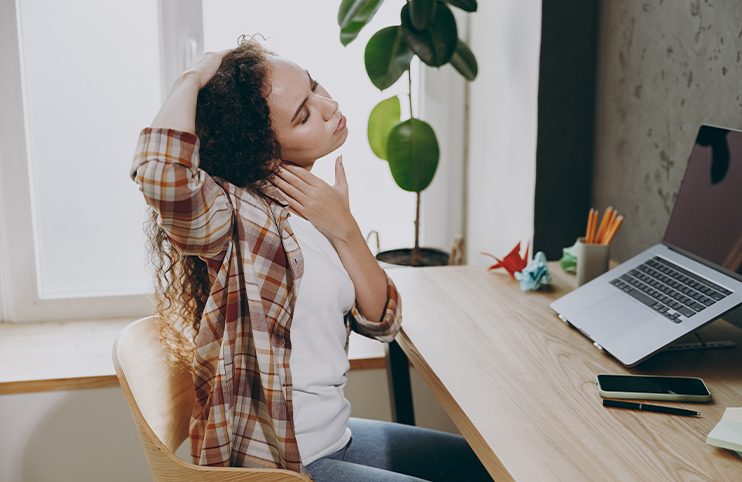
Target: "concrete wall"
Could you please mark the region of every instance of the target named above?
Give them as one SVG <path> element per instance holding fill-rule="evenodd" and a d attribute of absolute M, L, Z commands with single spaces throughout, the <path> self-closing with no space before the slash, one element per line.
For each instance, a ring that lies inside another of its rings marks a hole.
<path fill-rule="evenodd" d="M 596 140 L 593 181 L 593 205 L 601 210 L 610 204 L 626 215 L 626 219 L 613 243 L 611 257 L 622 262 L 662 239 L 699 125 L 703 123 L 740 129 L 742 125 L 742 104 L 740 88 L 742 84 L 742 4 L 737 0 L 602 0 L 599 30 L 596 120 Z"/>
<path fill-rule="evenodd" d="M 143 450 L 122 391 L 118 388 L 8 395 L 0 397 L 0 482 L 111 482 L 148 481 L 152 480 Z M 352 406 L 352 416 L 389 421 L 391 416 L 385 369 L 357 370 L 349 373 L 346 395 Z M 459 432 L 417 372 L 412 370 L 413 403 L 418 426 L 455 433 Z M 188 461 L 188 448 L 184 445 L 177 453 Z"/>

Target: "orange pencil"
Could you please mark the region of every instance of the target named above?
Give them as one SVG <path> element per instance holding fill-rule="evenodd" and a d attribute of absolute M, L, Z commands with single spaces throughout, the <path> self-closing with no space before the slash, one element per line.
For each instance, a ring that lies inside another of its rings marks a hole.
<path fill-rule="evenodd" d="M 591 231 L 591 243 L 594 244 L 597 242 L 597 234 L 598 222 L 599 214 L 597 209 L 594 209 L 593 212 L 592 233 Z"/>
<path fill-rule="evenodd" d="M 592 207 L 589 212 L 587 228 L 585 238 L 585 244 L 592 244 L 595 227 L 595 216 L 594 218 L 595 211 Z"/>
<path fill-rule="evenodd" d="M 618 214 L 617 210 L 614 209 L 612 212 L 610 217 L 608 221 L 608 227 L 605 234 L 604 239 L 600 241 L 603 244 L 609 244 L 605 242 L 605 241 L 610 233 L 616 222 Z"/>
<path fill-rule="evenodd" d="M 614 211 L 614 214 L 612 218 L 612 225 L 616 225 L 616 224 L 618 221 L 618 216 L 622 216 L 621 217 L 623 220 L 623 215 L 618 215 L 618 212 L 616 211 Z"/>
<path fill-rule="evenodd" d="M 620 227 L 624 219 L 624 215 L 619 215 L 615 220 L 610 231 L 609 232 L 606 241 L 602 244 L 610 244 L 617 231 Z"/>
<path fill-rule="evenodd" d="M 604 230 L 600 234 L 596 242 L 599 244 L 603 244 L 613 225 L 613 221 L 617 215 L 617 211 L 611 208 L 611 211 L 608 213 L 606 213 L 605 226 Z"/>
<path fill-rule="evenodd" d="M 610 205 L 605 211 L 599 228 L 597 233 L 596 238 L 597 243 L 601 243 L 602 239 L 604 238 L 605 234 L 609 227 L 608 220 L 610 218 L 610 214 L 613 210 Z"/>

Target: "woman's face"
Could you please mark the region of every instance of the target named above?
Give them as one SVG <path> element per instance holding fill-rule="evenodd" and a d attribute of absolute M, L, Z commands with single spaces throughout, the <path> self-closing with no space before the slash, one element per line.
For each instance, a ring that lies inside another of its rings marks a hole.
<path fill-rule="evenodd" d="M 315 161 L 340 147 L 346 140 L 348 133 L 345 118 L 340 111 L 338 104 L 319 83 L 312 79 L 308 72 L 292 62 L 284 59 L 271 57 L 271 83 L 272 89 L 268 99 L 272 123 L 282 149 L 282 160 L 290 162 L 310 170 Z"/>

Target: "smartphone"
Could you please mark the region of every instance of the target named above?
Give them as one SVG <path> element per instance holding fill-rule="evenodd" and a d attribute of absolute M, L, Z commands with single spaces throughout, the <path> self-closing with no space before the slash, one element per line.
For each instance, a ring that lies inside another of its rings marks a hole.
<path fill-rule="evenodd" d="M 697 402 L 711 402 L 711 394 L 701 378 L 632 375 L 598 374 L 596 378 L 596 382 L 600 396 L 604 398 L 658 400 Z"/>

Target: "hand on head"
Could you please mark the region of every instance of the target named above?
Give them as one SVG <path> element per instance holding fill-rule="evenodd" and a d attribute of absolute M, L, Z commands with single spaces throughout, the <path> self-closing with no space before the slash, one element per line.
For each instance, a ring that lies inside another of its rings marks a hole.
<path fill-rule="evenodd" d="M 282 163 L 278 174 L 274 180 L 275 186 L 282 192 L 288 203 L 291 211 L 310 221 L 319 229 L 335 240 L 345 239 L 357 227 L 349 207 L 348 187 L 341 156 L 336 159 L 335 168 L 335 184 L 331 186 L 307 170 L 290 163 Z"/>
<path fill-rule="evenodd" d="M 204 87 L 215 74 L 219 68 L 224 57 L 230 50 L 223 50 L 218 52 L 205 52 L 202 54 L 184 71 L 183 75 L 193 74 L 198 79 L 199 89 Z"/>
<path fill-rule="evenodd" d="M 200 90 L 207 84 L 217 71 L 227 51 L 218 52 L 207 52 L 198 57 L 178 78 L 174 83 L 164 103 L 151 123 L 151 127 L 157 127 L 174 129 L 192 133 L 196 133 L 195 121 L 198 95 Z"/>

